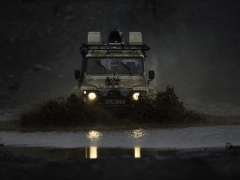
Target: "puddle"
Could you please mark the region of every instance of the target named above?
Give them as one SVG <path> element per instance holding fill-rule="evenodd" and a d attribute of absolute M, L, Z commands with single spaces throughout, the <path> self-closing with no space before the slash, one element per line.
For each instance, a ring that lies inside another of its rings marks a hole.
<path fill-rule="evenodd" d="M 91 130 L 87 132 L 80 131 L 76 132 L 36 132 L 32 133 L 12 132 L 0 132 L 0 144 L 4 144 L 8 148 L 14 152 L 17 153 L 30 156 L 52 159 L 62 159 L 99 158 L 104 157 L 129 156 L 137 158 L 148 156 L 163 156 L 172 155 L 181 151 L 192 149 L 215 148 L 224 148 L 227 142 L 231 143 L 236 146 L 240 145 L 240 125 L 230 125 L 226 126 L 195 127 L 176 129 L 141 129 L 114 131 L 103 131 Z"/>
<path fill-rule="evenodd" d="M 183 149 L 213 147 L 224 147 L 228 141 L 234 145 L 240 145 L 240 125 L 229 125 L 227 126 L 196 127 L 176 129 L 143 129 L 112 131 L 103 131 L 91 130 L 87 132 L 80 131 L 76 132 L 35 132 L 31 133 L 27 132 L 16 132 L 12 131 L 6 132 L 0 132 L 0 144 L 4 144 L 5 146 L 30 147 L 60 148 L 79 148 L 92 147 L 90 146 L 101 148 L 131 148 L 136 147 L 162 149 Z"/>

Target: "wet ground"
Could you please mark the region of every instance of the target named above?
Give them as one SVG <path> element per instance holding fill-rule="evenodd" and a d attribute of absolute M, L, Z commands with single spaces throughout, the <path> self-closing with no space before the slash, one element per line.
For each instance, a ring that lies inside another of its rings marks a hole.
<path fill-rule="evenodd" d="M 193 127 L 177 129 L 140 129 L 116 131 L 100 131 L 92 130 L 85 132 L 37 132 L 33 133 L 11 132 L 0 132 L 0 144 L 4 144 L 9 149 L 22 154 L 38 157 L 54 159 L 83 158 L 91 158 L 128 155 L 134 157 L 157 155 L 157 156 L 172 155 L 185 150 L 212 148 L 224 148 L 227 142 L 236 145 L 240 145 L 240 125 L 229 125 L 227 126 Z"/>
<path fill-rule="evenodd" d="M 32 133 L 26 132 L 0 132 L 0 144 L 5 144 L 0 146 L 0 173 L 2 178 L 7 179 L 94 179 L 193 179 L 240 179 L 239 169 L 240 165 L 240 125 L 226 125 L 224 126 L 194 127 L 185 128 L 161 129 L 141 129 L 110 131 L 99 131 L 95 130 L 70 132 L 36 132 Z"/>

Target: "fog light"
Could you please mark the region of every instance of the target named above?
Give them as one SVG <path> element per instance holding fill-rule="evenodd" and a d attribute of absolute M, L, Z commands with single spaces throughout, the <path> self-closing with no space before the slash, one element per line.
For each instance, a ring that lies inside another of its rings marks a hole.
<path fill-rule="evenodd" d="M 132 97 L 133 97 L 133 99 L 137 101 L 139 97 L 140 93 L 134 93 Z"/>
<path fill-rule="evenodd" d="M 106 88 L 102 88 L 100 91 L 100 94 L 103 96 L 107 96 L 109 92 L 110 91 Z"/>
<path fill-rule="evenodd" d="M 123 96 L 125 96 L 129 95 L 129 90 L 125 88 L 124 88 L 120 90 L 120 94 Z"/>
<path fill-rule="evenodd" d="M 96 99 L 96 94 L 92 92 L 88 94 L 88 96 L 89 100 L 93 100 Z"/>

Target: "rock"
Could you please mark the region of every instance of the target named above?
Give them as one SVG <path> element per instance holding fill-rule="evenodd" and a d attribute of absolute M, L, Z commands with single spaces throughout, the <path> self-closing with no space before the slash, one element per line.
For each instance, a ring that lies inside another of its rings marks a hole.
<path fill-rule="evenodd" d="M 33 68 L 34 71 L 39 71 L 43 70 L 43 66 L 40 64 L 35 64 Z"/>
<path fill-rule="evenodd" d="M 7 88 L 10 90 L 19 90 L 20 86 L 20 83 L 18 82 L 14 82 Z"/>

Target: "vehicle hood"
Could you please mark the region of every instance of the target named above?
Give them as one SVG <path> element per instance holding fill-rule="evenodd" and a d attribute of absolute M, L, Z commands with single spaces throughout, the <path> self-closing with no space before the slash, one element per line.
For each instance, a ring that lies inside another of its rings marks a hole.
<path fill-rule="evenodd" d="M 90 86 L 94 88 L 94 89 L 107 88 L 131 88 L 135 86 L 146 86 L 147 84 L 145 78 L 140 76 L 131 76 L 119 77 L 120 79 L 120 83 L 119 81 L 118 85 L 107 85 L 106 82 L 106 77 L 96 77 L 92 76 L 84 79 L 82 85 L 85 86 Z"/>

